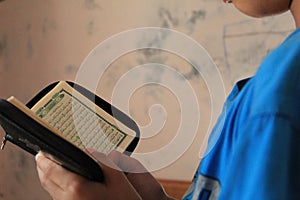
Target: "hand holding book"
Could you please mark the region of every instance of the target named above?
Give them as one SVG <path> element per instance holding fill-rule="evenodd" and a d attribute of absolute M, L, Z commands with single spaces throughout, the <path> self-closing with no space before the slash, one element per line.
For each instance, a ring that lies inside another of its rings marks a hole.
<path fill-rule="evenodd" d="M 90 199 L 157 199 L 168 200 L 172 198 L 167 195 L 160 184 L 138 161 L 119 152 L 114 151 L 107 155 L 107 156 L 96 151 L 90 153 L 102 163 L 104 175 L 106 173 L 106 180 L 104 184 L 89 181 L 81 177 L 62 168 L 54 162 L 50 160 L 42 154 L 38 154 L 36 157 L 37 163 L 37 168 L 42 185 L 49 193 L 53 199 L 73 200 Z M 144 172 L 142 173 L 134 173 L 136 172 Z M 123 173 L 123 171 L 127 172 L 129 173 Z"/>
<path fill-rule="evenodd" d="M 69 82 L 60 81 L 50 85 L 37 94 L 26 106 L 16 99 L 12 97 L 7 100 L 0 100 L 0 122 L 6 133 L 2 148 L 7 140 L 17 145 L 30 153 L 36 155 L 40 150 L 53 156 L 57 162 L 64 167 L 89 179 L 97 181 L 103 181 L 103 175 L 100 167 L 98 163 L 90 154 L 85 151 L 85 148 L 93 148 L 100 152 L 107 154 L 113 150 L 117 150 L 126 154 L 130 154 L 137 145 L 139 135 L 139 131 L 138 127 L 132 119 L 102 99 L 79 85 Z"/>

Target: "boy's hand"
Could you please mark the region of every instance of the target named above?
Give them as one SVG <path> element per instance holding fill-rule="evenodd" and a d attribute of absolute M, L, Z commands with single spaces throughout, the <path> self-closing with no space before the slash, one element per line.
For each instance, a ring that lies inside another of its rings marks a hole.
<path fill-rule="evenodd" d="M 143 171 L 143 173 L 123 173 L 122 169 L 132 172 L 135 170 L 144 170 L 143 166 L 135 160 L 120 153 L 114 152 L 107 156 L 97 152 L 91 153 L 99 160 L 105 177 L 103 183 L 92 182 L 80 176 L 65 169 L 48 158 L 42 153 L 38 153 L 36 157 L 37 167 L 38 174 L 42 185 L 48 192 L 54 200 L 79 200 L 114 199 L 168 199 L 167 195 L 166 195 L 158 182 L 153 177 L 150 173 Z"/>

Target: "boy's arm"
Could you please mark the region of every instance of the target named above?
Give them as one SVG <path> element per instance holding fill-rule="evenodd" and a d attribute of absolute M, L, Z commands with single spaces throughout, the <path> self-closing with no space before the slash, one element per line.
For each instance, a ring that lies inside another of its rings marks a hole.
<path fill-rule="evenodd" d="M 139 170 L 141 170 L 142 165 L 135 160 L 119 153 L 115 152 L 108 156 L 109 157 L 97 152 L 92 153 L 101 163 L 105 179 L 103 183 L 92 182 L 63 168 L 62 167 L 46 157 L 43 153 L 39 153 L 36 157 L 37 167 L 38 174 L 42 185 L 46 191 L 50 194 L 53 199 L 58 200 L 80 200 L 84 199 L 88 200 L 101 199 L 169 199 L 159 183 L 154 178 L 149 172 L 143 171 L 143 173 L 124 173 L 122 168 L 124 167 L 133 172 L 135 166 Z"/>

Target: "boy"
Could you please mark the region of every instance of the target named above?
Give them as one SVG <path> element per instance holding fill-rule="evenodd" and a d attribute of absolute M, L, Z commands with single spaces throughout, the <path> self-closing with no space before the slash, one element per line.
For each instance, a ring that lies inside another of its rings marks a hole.
<path fill-rule="evenodd" d="M 232 91 L 224 105 L 226 112 L 220 116 L 220 121 L 226 120 L 222 129 L 213 129 L 212 134 L 220 134 L 217 143 L 201 162 L 190 188 L 183 199 L 296 199 L 300 199 L 300 147 L 300 83 L 300 28 L 294 32 L 276 49 L 270 53 L 262 63 L 254 77 L 238 82 Z M 143 167 L 136 161 L 116 152 L 111 153 L 108 157 L 94 151 L 94 154 L 102 164 L 105 177 L 105 183 L 93 183 L 60 167 L 40 153 L 36 156 L 38 173 L 43 186 L 55 200 L 108 199 L 171 199 L 164 191 L 150 173 L 123 173 L 122 170 L 131 170 Z M 300 27 L 300 0 L 237 0 L 227 1 L 223 2 L 231 3 L 240 11 L 250 16 L 261 17 L 277 14 L 290 10 L 294 18 L 296 27 Z M 119 168 L 119 171 L 112 168 Z"/>

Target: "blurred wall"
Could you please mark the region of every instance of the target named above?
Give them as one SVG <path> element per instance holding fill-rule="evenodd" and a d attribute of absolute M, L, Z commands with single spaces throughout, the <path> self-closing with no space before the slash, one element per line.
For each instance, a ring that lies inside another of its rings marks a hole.
<path fill-rule="evenodd" d="M 230 5 L 224 5 L 221 0 L 188 0 L 184 1 L 170 0 L 154 0 L 150 1 L 142 0 L 111 1 L 99 0 L 66 0 L 62 1 L 54 0 L 6 0 L 0 4 L 0 98 L 7 98 L 12 95 L 18 97 L 21 101 L 26 102 L 38 91 L 51 82 L 58 80 L 74 80 L 82 62 L 94 47 L 113 35 L 132 29 L 144 27 L 156 27 L 169 28 L 189 36 L 204 47 L 215 62 L 222 76 L 226 95 L 230 90 L 231 86 L 236 80 L 253 74 L 261 59 L 273 48 L 284 39 L 293 28 L 293 24 L 289 13 L 276 17 L 258 20 L 246 17 L 238 12 Z M 97 94 L 110 101 L 115 84 L 122 75 L 135 66 L 153 62 L 171 66 L 179 72 L 183 74 L 193 87 L 199 102 L 201 117 L 196 137 L 180 158 L 160 169 L 153 172 L 157 178 L 190 181 L 201 157 L 200 149 L 209 127 L 211 102 L 209 91 L 205 81 L 201 75 L 194 72 L 190 64 L 179 57 L 162 51 L 145 51 L 132 52 L 122 56 L 113 62 L 97 88 Z M 4 150 L 0 152 L 0 199 L 10 200 L 27 199 L 50 199 L 40 186 L 36 173 L 34 158 L 11 144 L 7 144 Z M 145 86 L 137 91 L 130 100 L 130 114 L 139 125 L 143 126 L 149 123 L 149 108 L 153 105 L 158 103 L 164 106 L 168 118 L 162 130 L 154 136 L 142 139 L 136 151 L 141 153 L 155 150 L 167 144 L 172 140 L 180 122 L 180 111 L 178 111 L 178 102 L 172 92 L 162 87 Z M 149 78 L 155 80 L 157 73 Z M 163 154 L 158 160 L 165 158 Z"/>

